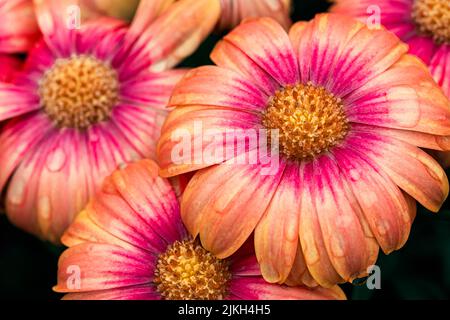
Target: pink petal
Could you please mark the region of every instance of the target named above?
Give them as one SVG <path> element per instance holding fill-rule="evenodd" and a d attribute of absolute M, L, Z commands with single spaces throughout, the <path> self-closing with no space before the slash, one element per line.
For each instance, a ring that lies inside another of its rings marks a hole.
<path fill-rule="evenodd" d="M 255 230 L 255 247 L 262 274 L 266 281 L 273 283 L 282 283 L 287 279 L 295 260 L 299 238 L 298 234 L 300 201 L 299 195 L 300 191 L 298 172 L 298 164 L 294 163 L 286 166 L 282 179 L 264 215 L 258 224 Z"/>
<path fill-rule="evenodd" d="M 192 53 L 215 26 L 220 10 L 220 6 L 218 1 L 203 0 L 181 0 L 174 4 L 159 17 L 142 33 L 137 41 L 133 43 L 134 39 L 133 33 L 130 39 L 126 40 L 125 48 L 131 47 L 130 51 L 126 53 L 127 57 L 124 61 L 123 67 L 125 72 L 130 73 L 143 67 L 150 61 L 151 63 L 151 70 L 156 71 L 166 70 L 175 65 L 188 55 Z M 151 13 L 149 18 L 152 18 Z"/>
<path fill-rule="evenodd" d="M 350 121 L 367 124 L 392 128 L 405 129 L 440 135 L 450 135 L 450 103 L 434 81 L 424 65 L 416 57 L 406 55 L 384 73 L 377 76 L 372 79 L 356 92 L 345 98 L 346 111 Z"/>
<path fill-rule="evenodd" d="M 282 27 L 276 22 L 269 18 L 254 18 L 245 21 L 224 38 L 224 40 L 234 45 L 244 52 L 250 59 L 269 74 L 282 85 L 293 84 L 299 82 L 299 76 L 297 71 L 298 67 L 294 52 L 288 36 Z"/>
<path fill-rule="evenodd" d="M 385 253 L 389 253 L 402 247 L 408 238 L 414 216 L 406 199 L 402 192 L 392 180 L 375 163 L 367 162 L 364 158 L 348 149 L 347 150 L 335 149 L 333 153 L 340 168 L 356 199 L 373 234 Z"/>
<path fill-rule="evenodd" d="M 93 291 L 73 293 L 66 294 L 63 298 L 63 300 L 129 300 L 160 300 L 161 296 L 159 294 L 152 285 L 147 284 L 143 285 L 137 285 L 129 287 L 124 288 L 101 290 L 103 291 Z"/>
<path fill-rule="evenodd" d="M 1 147 L 0 158 L 0 166 L 3 170 L 0 170 L 0 189 L 2 189 L 11 175 L 26 155 L 28 153 L 41 141 L 52 128 L 52 124 L 44 113 L 33 113 L 29 115 L 16 118 L 6 123 L 0 135 L 0 143 Z"/>
<path fill-rule="evenodd" d="M 428 209 L 434 211 L 438 211 L 443 202 L 447 198 L 449 187 L 447 177 L 445 173 L 438 163 L 430 156 L 418 148 L 408 143 L 383 135 L 383 130 L 379 129 L 377 135 L 372 131 L 368 131 L 363 127 L 359 127 L 353 125 L 353 134 L 347 138 L 348 144 L 360 152 L 368 159 L 381 166 L 384 171 L 398 186 L 409 194 Z"/>
<path fill-rule="evenodd" d="M 328 255 L 332 264 L 340 276 L 345 280 L 349 282 L 360 276 L 366 275 L 368 267 L 376 262 L 378 251 L 378 245 L 367 225 L 363 213 L 358 205 L 354 195 L 349 189 L 348 183 L 345 178 L 341 173 L 339 167 L 340 163 L 327 156 L 323 156 L 318 161 L 311 176 L 306 176 L 317 212 L 317 218 L 320 224 L 320 228 Z"/>
<path fill-rule="evenodd" d="M 152 280 L 154 270 L 154 266 L 151 262 L 155 259 L 151 256 L 143 252 L 138 253 L 134 253 L 113 245 L 93 243 L 84 243 L 68 249 L 61 256 L 58 265 L 58 283 L 53 289 L 58 292 L 82 292 L 127 287 L 137 285 L 149 284 Z M 74 286 L 72 282 L 75 272 L 79 272 L 80 280 L 79 287 Z"/>
<path fill-rule="evenodd" d="M 38 39 L 40 35 L 39 29 L 37 25 L 35 15 L 33 9 L 33 4 L 31 0 L 0 0 L 0 15 L 2 18 L 0 22 L 0 51 L 7 53 L 24 52 L 30 49 Z"/>
<path fill-rule="evenodd" d="M 242 50 L 230 42 L 222 39 L 214 48 L 211 54 L 211 59 L 220 67 L 231 70 L 241 74 L 249 80 L 256 86 L 262 90 L 267 97 L 271 96 L 281 86 L 266 70 L 262 68 L 255 62 Z"/>
<path fill-rule="evenodd" d="M 35 110 L 40 109 L 39 98 L 37 95 L 30 91 L 28 87 L 20 87 L 12 84 L 2 83 L 0 81 L 0 121 L 12 118 Z"/>
<path fill-rule="evenodd" d="M 304 287 L 290 287 L 266 283 L 262 278 L 256 277 L 250 277 L 252 278 L 243 277 L 245 278 L 233 279 L 231 283 L 231 293 L 243 300 L 344 300 L 346 299 L 345 295 L 340 288 L 336 286 L 330 289 L 321 288 L 311 289 Z"/>
<path fill-rule="evenodd" d="M 169 177 L 207 167 L 240 155 L 244 152 L 252 150 L 258 147 L 260 121 L 258 115 L 228 108 L 224 108 L 204 106 L 198 107 L 192 106 L 175 109 L 170 113 L 162 129 L 163 134 L 158 142 L 158 157 L 161 168 L 161 175 Z M 250 142 L 247 137 L 252 137 Z"/>
<path fill-rule="evenodd" d="M 218 106 L 253 112 L 260 112 L 266 105 L 268 101 L 268 96 L 263 93 L 254 85 L 251 82 L 234 71 L 214 66 L 204 66 L 190 71 L 180 82 L 175 88 L 169 103 L 170 106 L 204 105 L 213 106 Z M 210 85 L 214 82 L 214 86 Z"/>
<path fill-rule="evenodd" d="M 308 267 L 309 272 L 318 284 L 324 287 L 330 287 L 338 283 L 344 282 L 337 272 L 332 264 L 327 251 L 319 222 L 319 215 L 324 213 L 318 210 L 315 203 L 315 193 L 313 180 L 314 174 L 314 167 L 318 165 L 314 163 L 307 163 L 301 165 L 300 172 L 300 185 L 306 186 L 301 189 L 301 201 L 299 225 L 299 236 L 304 258 Z M 301 274 L 298 276 L 303 276 L 304 272 L 303 268 L 298 268 Z"/>
<path fill-rule="evenodd" d="M 430 70 L 434 78 L 437 82 L 442 88 L 447 97 L 450 98 L 450 45 L 442 45 L 437 51 L 434 55 L 430 63 Z"/>
<path fill-rule="evenodd" d="M 286 164 L 282 162 L 273 170 L 273 175 L 262 175 L 263 164 L 240 164 L 232 161 L 198 172 L 190 182 L 184 194 L 181 209 L 183 219 L 188 229 L 194 236 L 199 232 L 202 244 L 205 248 L 220 258 L 226 258 L 238 250 L 251 234 L 268 206 L 271 198 L 279 183 Z M 197 215 L 201 218 L 194 224 L 190 222 L 197 220 L 190 218 Z M 245 156 L 253 157 L 256 151 L 251 151 Z"/>

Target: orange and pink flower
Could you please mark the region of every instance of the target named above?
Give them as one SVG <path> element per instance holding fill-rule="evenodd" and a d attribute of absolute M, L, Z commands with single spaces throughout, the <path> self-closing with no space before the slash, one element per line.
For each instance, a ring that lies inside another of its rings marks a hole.
<path fill-rule="evenodd" d="M 416 201 L 432 211 L 438 211 L 448 194 L 449 185 L 445 172 L 434 159 L 420 148 L 450 150 L 450 103 L 423 63 L 413 55 L 407 54 L 408 46 L 392 33 L 385 30 L 371 30 L 364 24 L 346 16 L 324 13 L 311 21 L 295 23 L 288 34 L 272 18 L 249 19 L 223 38 L 210 56 L 217 65 L 198 68 L 188 73 L 175 88 L 169 104 L 173 108 L 163 127 L 158 152 L 162 175 L 166 177 L 198 170 L 186 188 L 181 204 L 182 219 L 193 237 L 199 235 L 204 248 L 221 258 L 229 257 L 239 249 L 253 233 L 256 253 L 264 278 L 271 282 L 328 287 L 366 275 L 368 267 L 376 262 L 379 246 L 386 254 L 401 248 L 407 240 L 416 211 Z M 271 176 L 260 174 L 264 163 L 241 163 L 258 151 L 259 145 L 247 144 L 245 150 L 234 145 L 234 150 L 214 140 L 198 145 L 205 137 L 198 135 L 193 124 L 200 121 L 204 130 L 210 129 L 225 135 L 231 130 L 274 130 L 279 132 L 279 165 Z M 191 161 L 189 153 L 174 162 L 173 153 L 181 141 L 175 138 L 179 132 L 190 133 L 189 146 L 201 145 L 202 151 L 227 155 L 215 163 Z"/>
<path fill-rule="evenodd" d="M 124 299 L 128 300 L 187 299 L 239 299 L 251 300 L 282 299 L 345 299 L 345 295 L 337 286 L 331 289 L 298 287 L 290 287 L 266 283 L 261 276 L 252 246 L 245 246 L 229 259 L 221 260 L 217 259 L 189 237 L 181 221 L 178 201 L 169 181 L 158 176 L 158 167 L 153 161 L 141 160 L 116 171 L 104 181 L 103 187 L 68 229 L 61 240 L 69 247 L 61 256 L 58 267 L 58 283 L 53 289 L 58 292 L 69 293 L 63 299 Z"/>
<path fill-rule="evenodd" d="M 97 19 L 78 25 L 77 16 L 65 16 L 77 1 L 36 1 L 36 14 L 43 37 L 29 53 L 25 65 L 13 84 L 0 82 L 0 121 L 5 121 L 0 137 L 0 191 L 8 184 L 6 196 L 6 210 L 9 218 L 14 224 L 35 235 L 56 242 L 77 213 L 84 207 L 105 176 L 122 163 L 145 157 L 153 157 L 160 131 L 160 125 L 166 114 L 165 108 L 174 85 L 184 74 L 186 70 L 170 70 L 182 59 L 194 51 L 201 40 L 213 29 L 220 10 L 219 6 L 207 0 L 181 0 L 166 9 L 168 0 L 143 0 L 131 25 L 126 25 L 123 21 L 110 18 Z"/>

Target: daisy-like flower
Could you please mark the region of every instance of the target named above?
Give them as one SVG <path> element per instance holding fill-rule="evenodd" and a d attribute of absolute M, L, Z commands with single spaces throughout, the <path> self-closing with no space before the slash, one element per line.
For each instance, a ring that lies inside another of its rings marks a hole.
<path fill-rule="evenodd" d="M 364 24 L 343 15 L 323 14 L 308 22 L 299 22 L 292 27 L 288 35 L 280 25 L 270 18 L 249 19 L 223 38 L 210 55 L 217 66 L 206 66 L 190 71 L 175 88 L 169 105 L 175 107 L 164 124 L 158 150 L 162 176 L 168 177 L 199 169 L 186 188 L 181 204 L 181 214 L 186 227 L 194 237 L 199 235 L 204 248 L 221 258 L 229 257 L 254 233 L 256 253 L 264 278 L 270 282 L 330 286 L 366 275 L 368 267 L 376 261 L 379 247 L 386 253 L 401 248 L 407 240 L 416 211 L 416 200 L 430 210 L 438 211 L 448 193 L 448 179 L 439 164 L 419 147 L 441 150 L 450 149 L 450 103 L 420 59 L 406 53 L 409 48 L 392 33 L 384 30 L 371 30 Z M 255 157 L 262 145 L 248 142 L 249 138 L 245 135 L 246 149 L 217 138 L 238 131 L 278 132 L 279 152 Z M 279 157 L 279 165 L 272 166 L 271 175 L 262 174 L 262 168 L 267 166 L 267 158 Z M 217 155 L 202 162 L 201 155 Z M 200 122 L 202 130 L 195 126 Z"/>
<path fill-rule="evenodd" d="M 1 18 L 0 25 L 0 52 L 7 53 L 24 52 L 31 48 L 40 36 L 40 32 L 35 18 L 32 0 L 0 0 L 0 14 Z"/>
<path fill-rule="evenodd" d="M 169 69 L 194 50 L 203 37 L 213 29 L 220 10 L 218 5 L 208 0 L 180 0 L 160 15 L 162 9 L 166 8 L 167 0 L 142 0 L 134 21 L 128 28 L 123 21 L 107 18 L 79 25 L 73 5 L 78 1 L 42 1 L 36 0 L 36 11 L 43 38 L 30 52 L 22 73 L 13 85 L 0 82 L 0 120 L 7 120 L 0 136 L 0 190 L 9 182 L 6 198 L 7 214 L 13 223 L 31 233 L 56 242 L 77 213 L 84 207 L 105 176 L 120 164 L 134 159 L 153 156 L 169 96 L 175 84 L 186 71 Z"/>
<path fill-rule="evenodd" d="M 410 46 L 410 53 L 417 55 L 428 65 L 434 78 L 442 87 L 447 96 L 450 98 L 450 1 L 446 0 L 404 0 L 400 1 L 382 0 L 375 3 L 370 0 L 334 0 L 335 4 L 332 8 L 333 12 L 349 15 L 357 18 L 364 22 L 374 26 L 379 23 L 394 33 Z"/>
<path fill-rule="evenodd" d="M 345 295 L 337 286 L 331 289 L 282 286 L 266 283 L 260 275 L 259 268 L 251 246 L 245 246 L 231 258 L 220 261 L 189 237 L 181 221 L 178 200 L 168 180 L 158 177 L 158 166 L 150 160 L 141 160 L 116 171 L 110 176 L 106 178 L 102 188 L 68 229 L 62 238 L 63 243 L 70 247 L 61 255 L 58 267 L 58 282 L 54 289 L 58 292 L 69 293 L 64 299 L 153 299 L 188 300 L 247 299 L 345 299 Z"/>
<path fill-rule="evenodd" d="M 243 20 L 247 18 L 268 16 L 276 20 L 286 28 L 290 27 L 291 21 L 289 15 L 290 15 L 291 5 L 291 0 L 220 0 L 222 11 L 221 17 L 218 24 L 218 28 L 222 30 L 228 30 L 233 28 L 239 24 Z"/>

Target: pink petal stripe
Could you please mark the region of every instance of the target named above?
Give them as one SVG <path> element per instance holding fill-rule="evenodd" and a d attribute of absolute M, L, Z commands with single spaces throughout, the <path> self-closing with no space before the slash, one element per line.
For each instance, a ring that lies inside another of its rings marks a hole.
<path fill-rule="evenodd" d="M 121 20 L 106 17 L 102 17 L 82 24 L 79 30 L 74 35 L 74 47 L 73 51 L 80 55 L 82 54 L 91 55 L 105 62 L 111 62 L 120 49 L 127 30 L 125 22 Z"/>
<path fill-rule="evenodd" d="M 280 89 L 280 84 L 264 69 L 262 68 L 256 63 L 244 52 L 239 48 L 230 42 L 229 41 L 221 40 L 214 48 L 211 54 L 211 58 L 214 63 L 220 67 L 231 70 L 241 74 L 252 82 L 256 86 L 262 90 L 267 97 L 272 96 L 276 90 Z"/>
<path fill-rule="evenodd" d="M 327 156 L 323 156 L 318 161 L 312 176 L 308 177 L 311 191 L 314 198 L 318 218 L 325 245 L 327 251 L 331 262 L 338 273 L 345 281 L 350 282 L 356 278 L 367 274 L 367 267 L 375 263 L 378 255 L 378 245 L 373 235 L 367 225 L 367 223 L 354 195 L 349 189 L 349 185 L 344 176 L 341 175 L 338 162 Z"/>
<path fill-rule="evenodd" d="M 450 135 L 450 103 L 434 81 L 424 65 L 416 58 L 410 55 L 406 55 L 384 73 L 377 76 L 368 82 L 359 90 L 345 99 L 346 111 L 350 121 L 385 127 L 405 129 L 440 135 Z"/>
<path fill-rule="evenodd" d="M 254 18 L 245 21 L 224 38 L 224 40 L 236 46 L 258 65 L 282 85 L 293 84 L 297 83 L 300 79 L 299 78 L 297 61 L 291 44 L 286 32 L 277 22 L 269 18 Z"/>
<path fill-rule="evenodd" d="M 152 280 L 154 269 L 154 265 L 150 263 L 152 261 L 152 257 L 145 253 L 137 254 L 116 246 L 107 244 L 86 243 L 67 249 L 61 256 L 58 265 L 58 283 L 53 289 L 58 292 L 83 292 L 95 290 L 101 290 L 125 287 L 136 285 L 150 284 Z M 80 277 L 79 287 L 72 283 L 75 273 L 79 273 Z"/>
<path fill-rule="evenodd" d="M 168 70 L 194 51 L 207 35 L 211 32 L 215 25 L 220 11 L 220 5 L 218 1 L 202 0 L 181 0 L 174 4 L 160 16 L 140 35 L 138 40 L 133 44 L 134 37 L 131 33 L 131 40 L 126 40 L 125 49 L 130 48 L 128 52 L 123 52 L 126 56 L 120 55 L 120 59 L 124 61 L 121 71 L 131 75 L 135 72 L 145 67 L 151 62 L 151 71 L 157 71 Z"/>
<path fill-rule="evenodd" d="M 40 108 L 39 99 L 37 95 L 32 92 L 26 87 L 21 87 L 6 83 L 0 83 L 0 121 L 6 120 L 38 109 Z"/>
<path fill-rule="evenodd" d="M 158 144 L 158 157 L 162 176 L 173 176 L 207 167 L 224 161 L 240 155 L 244 152 L 252 150 L 258 147 L 259 135 L 259 116 L 249 113 L 226 108 L 204 107 L 190 107 L 177 108 L 170 113 L 162 129 L 163 133 Z"/>
<path fill-rule="evenodd" d="M 261 175 L 262 165 L 251 165 L 247 164 L 241 165 L 225 162 L 218 167 L 222 167 L 232 165 L 239 174 L 231 174 L 220 179 L 220 185 L 215 188 L 215 192 L 209 200 L 197 213 L 203 216 L 200 225 L 200 238 L 204 247 L 220 258 L 228 257 L 235 252 L 251 234 L 267 208 L 277 188 L 285 168 L 285 163 L 280 163 L 272 175 Z M 218 184 L 208 179 L 205 185 L 212 189 Z M 195 183 L 191 180 L 188 189 L 195 188 Z M 182 208 L 182 215 L 186 215 L 186 207 Z M 187 196 L 187 200 L 183 199 L 183 203 L 190 200 Z M 195 195 L 191 201 L 197 201 Z M 249 156 L 256 151 L 250 151 Z"/>
<path fill-rule="evenodd" d="M 214 66 L 204 66 L 195 69 L 187 73 L 174 89 L 174 90 L 168 106 L 204 105 L 225 107 L 252 112 L 260 112 L 266 105 L 269 97 L 262 92 L 248 80 L 234 71 Z M 210 85 L 214 82 L 214 86 Z"/>
<path fill-rule="evenodd" d="M 33 206 L 28 214 L 35 217 L 29 221 L 20 221 L 19 226 L 28 230 L 28 224 L 38 224 L 34 227 L 39 230 L 37 234 L 53 242 L 58 243 L 61 235 L 70 223 L 75 215 L 83 208 L 89 198 L 89 190 L 92 190 L 92 183 L 88 178 L 87 170 L 88 166 L 87 152 L 81 138 L 82 134 L 74 130 L 61 131 L 57 130 L 30 153 L 32 161 L 42 164 L 31 174 L 38 177 L 34 184 L 27 182 L 33 179 L 27 175 L 28 167 L 27 161 L 22 162 L 15 174 L 8 193 L 7 202 L 8 213 L 11 219 L 16 220 L 16 216 L 21 216 L 27 206 Z M 14 200 L 18 196 L 14 190 L 21 183 L 26 183 L 26 194 L 34 195 L 35 198 L 27 199 L 26 203 Z"/>
<path fill-rule="evenodd" d="M 256 277 L 244 278 L 236 279 L 231 282 L 231 294 L 238 297 L 243 300 L 345 300 L 345 295 L 340 288 L 336 286 L 331 289 L 320 288 L 312 289 L 304 287 L 292 287 L 276 285 L 265 282 L 262 278 Z"/>
<path fill-rule="evenodd" d="M 41 141 L 52 128 L 53 125 L 45 114 L 36 112 L 29 115 L 16 118 L 6 123 L 0 135 L 0 167 L 2 168 L 0 171 L 0 189 L 3 189 L 7 181 L 16 168 L 27 154 Z"/>
<path fill-rule="evenodd" d="M 402 191 L 393 182 L 375 163 L 368 162 L 352 151 L 343 149 L 334 149 L 333 153 L 338 163 L 342 173 L 345 177 L 356 199 L 373 234 L 376 238 L 382 249 L 387 254 L 402 247 L 408 238 L 412 223 L 412 219 L 409 205 L 404 196 Z"/>
<path fill-rule="evenodd" d="M 165 110 L 169 102 L 173 90 L 176 85 L 182 78 L 188 70 L 182 69 L 169 70 L 157 73 L 151 72 L 145 69 L 127 81 L 121 81 L 121 102 L 128 104 L 132 104 L 138 106 L 150 106 L 156 109 Z"/>
<path fill-rule="evenodd" d="M 33 0 L 35 5 L 35 11 L 38 23 L 41 31 L 47 44 L 54 54 L 59 57 L 68 57 L 74 49 L 74 39 L 76 32 L 77 25 L 76 9 L 80 0 Z M 67 19 L 69 15 L 71 19 Z"/>
<path fill-rule="evenodd" d="M 434 78 L 437 82 L 442 88 L 447 97 L 450 98 L 450 45 L 442 45 L 437 51 L 434 55 L 430 63 L 430 70 Z"/>
<path fill-rule="evenodd" d="M 25 52 L 31 48 L 40 36 L 39 29 L 37 25 L 35 15 L 33 9 L 33 4 L 31 0 L 0 0 L 0 15 L 2 18 L 0 22 L 0 52 L 8 53 Z"/>
<path fill-rule="evenodd" d="M 347 138 L 348 145 L 362 155 L 381 166 L 385 172 L 398 186 L 409 194 L 428 209 L 437 212 L 448 194 L 449 186 L 447 177 L 445 173 L 438 163 L 430 156 L 418 148 L 408 143 L 383 135 L 383 131 L 381 128 L 378 134 L 365 131 L 363 127 L 359 127 L 353 124 L 353 134 Z"/>
<path fill-rule="evenodd" d="M 186 231 L 181 221 L 180 211 L 178 201 L 173 189 L 168 180 L 159 177 L 158 173 L 159 169 L 155 163 L 151 161 L 146 160 L 135 164 L 130 164 L 126 169 L 113 173 L 111 178 L 115 187 L 122 197 L 137 214 L 153 231 L 153 233 L 159 234 L 167 243 L 173 243 L 186 237 Z"/>
<path fill-rule="evenodd" d="M 299 234 L 301 246 L 308 269 L 311 275 L 319 285 L 326 287 L 330 287 L 338 283 L 344 282 L 335 269 L 331 262 L 324 242 L 324 238 L 319 221 L 319 215 L 323 214 L 316 205 L 315 196 L 316 198 L 315 183 L 315 168 L 318 164 L 315 162 L 303 163 L 300 168 L 300 185 L 306 186 L 301 189 L 301 201 L 299 225 Z"/>
<path fill-rule="evenodd" d="M 63 298 L 63 300 L 160 300 L 161 297 L 154 287 L 153 285 L 146 284 L 144 285 L 137 285 L 124 288 L 101 290 L 103 291 L 92 291 L 66 294 Z"/>
<path fill-rule="evenodd" d="M 157 142 L 160 136 L 160 129 L 165 118 L 167 112 L 158 112 L 151 108 L 139 107 L 122 105 L 115 108 L 112 115 L 112 120 L 117 128 L 120 130 L 124 138 L 127 142 L 139 155 L 139 157 L 154 159 L 156 158 L 156 148 Z"/>

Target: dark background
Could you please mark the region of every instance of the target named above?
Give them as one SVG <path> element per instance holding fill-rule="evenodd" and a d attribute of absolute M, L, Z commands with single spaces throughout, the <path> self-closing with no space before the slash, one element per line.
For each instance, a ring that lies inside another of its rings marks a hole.
<path fill-rule="evenodd" d="M 417 217 L 412 229 L 410 239 L 402 250 L 395 252 L 388 256 L 381 254 L 377 263 L 381 270 L 381 290 L 368 290 L 362 279 L 356 283 L 342 286 L 350 299 L 448 299 L 450 295 L 450 206 L 448 200 L 439 214 L 432 213 L 419 206 Z M 51 288 L 56 282 L 57 260 L 63 249 L 41 241 L 15 228 L 9 223 L 4 215 L 0 214 L 0 298 L 15 299 L 38 299 L 43 300 L 58 299 L 62 296 L 52 292 Z M 294 21 L 311 19 L 317 12 L 325 12 L 329 6 L 328 1 L 310 0 L 294 0 L 295 8 L 292 15 Z M 211 64 L 208 55 L 221 36 L 216 34 L 209 37 L 196 53 L 184 61 L 182 66 L 189 67 Z"/>

